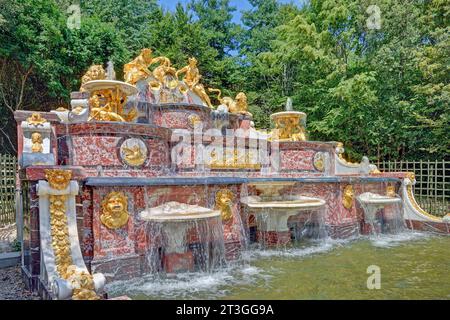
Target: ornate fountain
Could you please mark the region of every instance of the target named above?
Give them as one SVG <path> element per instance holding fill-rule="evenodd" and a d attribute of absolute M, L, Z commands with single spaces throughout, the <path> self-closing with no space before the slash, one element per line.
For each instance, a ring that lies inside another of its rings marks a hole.
<path fill-rule="evenodd" d="M 259 192 L 259 196 L 250 196 L 242 198 L 241 202 L 247 210 L 249 214 L 255 216 L 258 231 L 257 238 L 262 245 L 273 246 L 290 244 L 291 240 L 291 234 L 287 224 L 290 217 L 299 215 L 304 212 L 314 211 L 316 213 L 325 206 L 325 201 L 321 199 L 296 195 L 292 195 L 284 196 L 280 195 L 281 191 L 287 187 L 295 186 L 295 182 L 282 182 L 255 182 L 248 185 L 255 188 Z"/>
<path fill-rule="evenodd" d="M 108 297 L 104 289 L 105 282 L 142 277 L 145 273 L 176 272 L 200 270 L 209 249 L 220 254 L 227 261 L 237 260 L 252 238 L 253 229 L 266 244 L 287 244 L 294 235 L 289 225 L 304 223 L 305 217 L 320 218 L 331 238 L 345 238 L 369 231 L 363 225 L 374 217 L 374 213 L 363 208 L 381 208 L 386 221 L 391 203 L 399 203 L 408 228 L 431 229 L 449 234 L 449 221 L 428 214 L 417 205 L 412 192 L 414 177 L 407 173 L 382 173 L 366 158 L 359 164 L 350 163 L 343 158 L 343 143 L 307 141 L 306 114 L 294 110 L 290 101 L 285 111 L 271 115 L 276 128 L 268 135 L 255 129 L 245 93 L 238 93 L 235 98 L 221 96 L 221 90 L 204 88 L 197 61 L 192 57 L 187 65 L 177 70 L 168 57 L 154 57 L 151 49 L 143 49 L 135 59 L 124 66 L 124 82 L 115 80 L 114 67 L 110 62 L 106 71 L 102 65 L 93 65 L 83 77 L 80 91 L 71 93 L 71 110 L 61 109 L 48 112 L 15 111 L 18 136 L 19 177 L 18 217 L 22 234 L 22 270 L 27 287 L 48 299 L 99 299 Z M 393 187 L 397 196 L 371 196 L 365 193 L 384 195 L 387 185 Z M 215 109 L 208 92 L 218 93 L 219 105 Z"/>

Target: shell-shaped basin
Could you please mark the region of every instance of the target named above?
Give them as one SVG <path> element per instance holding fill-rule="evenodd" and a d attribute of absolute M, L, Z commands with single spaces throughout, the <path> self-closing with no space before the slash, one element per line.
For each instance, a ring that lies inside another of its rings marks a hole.
<path fill-rule="evenodd" d="M 220 211 L 202 207 L 195 205 L 191 205 L 183 203 L 175 202 L 168 202 L 159 206 L 142 211 L 139 215 L 140 219 L 144 221 L 165 222 L 172 222 L 189 221 L 212 218 L 220 216 Z"/>

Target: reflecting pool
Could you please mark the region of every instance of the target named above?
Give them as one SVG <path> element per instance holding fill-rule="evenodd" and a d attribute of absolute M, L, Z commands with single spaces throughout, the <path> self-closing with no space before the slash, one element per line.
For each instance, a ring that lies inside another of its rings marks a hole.
<path fill-rule="evenodd" d="M 419 232 L 404 232 L 393 236 L 363 237 L 347 240 L 329 240 L 305 243 L 284 249 L 263 250 L 252 248 L 245 252 L 244 261 L 212 273 L 183 273 L 170 276 L 155 275 L 129 281 L 115 282 L 108 285 L 110 296 L 127 295 L 134 299 L 450 299 L 450 237 L 441 237 Z M 372 265 L 379 266 L 381 273 L 381 289 L 368 290 L 367 285 L 368 276 L 367 268 Z"/>

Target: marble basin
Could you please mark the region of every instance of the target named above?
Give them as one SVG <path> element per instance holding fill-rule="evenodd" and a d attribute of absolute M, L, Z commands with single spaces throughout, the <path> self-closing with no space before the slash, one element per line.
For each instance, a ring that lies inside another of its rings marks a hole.
<path fill-rule="evenodd" d="M 128 96 L 132 96 L 137 94 L 138 92 L 137 88 L 134 86 L 127 83 L 121 81 L 111 80 L 95 80 L 87 82 L 83 85 L 83 89 L 90 93 L 100 90 L 106 90 L 118 88 Z"/>
<path fill-rule="evenodd" d="M 297 215 L 304 211 L 317 210 L 325 206 L 326 202 L 322 199 L 300 196 L 290 197 L 289 200 L 271 201 L 265 201 L 264 198 L 257 196 L 250 196 L 242 199 L 241 201 L 248 209 L 250 214 L 254 215 L 256 219 L 258 230 L 265 231 L 284 232 L 289 230 L 287 223 L 289 217 Z"/>
<path fill-rule="evenodd" d="M 358 198 L 359 201 L 364 204 L 368 205 L 383 206 L 392 204 L 399 203 L 401 202 L 401 198 L 397 197 L 392 197 L 371 193 L 368 192 L 361 194 Z"/>
<path fill-rule="evenodd" d="M 171 253 L 185 253 L 185 239 L 186 233 L 192 226 L 189 222 L 205 220 L 207 219 L 220 217 L 221 213 L 219 210 L 214 210 L 194 205 L 190 205 L 183 203 L 173 202 L 169 202 L 160 206 L 147 209 L 139 214 L 139 218 L 143 221 L 160 223 L 163 224 L 162 229 L 164 236 L 167 240 L 166 252 Z"/>
<path fill-rule="evenodd" d="M 249 183 L 248 185 L 252 187 L 255 187 L 258 192 L 260 192 L 260 196 L 263 198 L 270 198 L 279 197 L 280 195 L 281 190 L 282 190 L 287 187 L 291 187 L 295 185 L 295 182 L 279 181 L 273 181 L 269 182 L 263 182 Z"/>
<path fill-rule="evenodd" d="M 400 204 L 403 200 L 399 197 L 390 197 L 385 195 L 381 195 L 367 192 L 358 196 L 358 200 L 364 208 L 365 220 L 370 223 L 374 222 L 376 218 L 376 214 L 379 209 L 383 209 L 387 206 L 395 204 Z"/>

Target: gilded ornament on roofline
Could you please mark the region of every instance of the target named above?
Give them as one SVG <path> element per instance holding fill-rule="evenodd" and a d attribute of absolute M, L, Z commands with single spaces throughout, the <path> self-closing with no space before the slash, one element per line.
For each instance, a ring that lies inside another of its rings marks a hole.
<path fill-rule="evenodd" d="M 48 121 L 46 119 L 42 117 L 40 113 L 34 112 L 31 116 L 27 118 L 27 120 L 28 124 L 36 126 L 42 125 Z"/>

